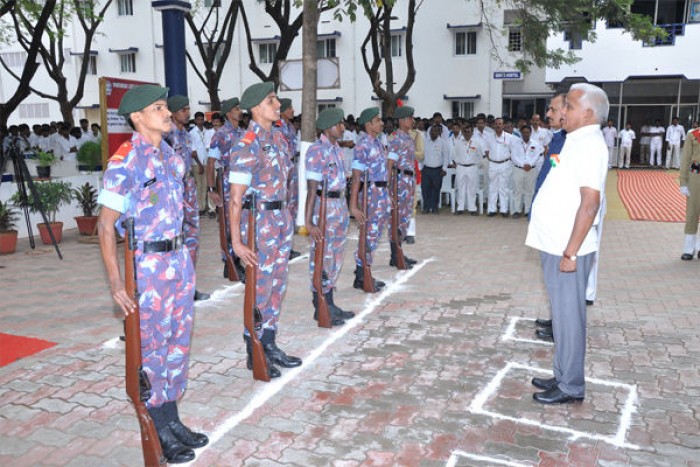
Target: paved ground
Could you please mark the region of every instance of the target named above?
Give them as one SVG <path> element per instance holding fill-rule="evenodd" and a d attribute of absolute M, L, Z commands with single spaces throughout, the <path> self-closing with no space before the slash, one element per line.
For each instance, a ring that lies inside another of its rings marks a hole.
<path fill-rule="evenodd" d="M 297 260 L 290 268 L 290 287 L 284 303 L 280 340 L 287 351 L 305 358 L 305 364 L 272 383 L 255 383 L 246 368 L 241 332 L 242 287 L 222 281 L 215 252 L 217 240 L 214 221 L 205 220 L 198 288 L 214 293 L 214 299 L 197 307 L 189 391 L 180 405 L 184 419 L 210 434 L 213 444 L 199 451 L 194 465 L 326 466 L 383 465 L 602 465 L 700 465 L 700 323 L 698 290 L 700 261 L 680 262 L 682 225 L 608 220 L 605 226 L 597 301 L 589 310 L 588 391 L 584 404 L 550 408 L 532 403 L 530 377 L 546 375 L 551 363 L 551 346 L 533 340 L 533 318 L 544 315 L 545 299 L 537 254 L 523 246 L 526 220 L 449 215 L 445 210 L 440 216 L 419 216 L 419 241 L 406 252 L 422 262 L 411 273 L 398 273 L 388 267 L 388 245 L 384 242 L 374 274 L 390 283 L 386 292 L 371 297 L 351 288 L 352 254 L 347 254 L 337 302 L 360 314 L 349 326 L 327 330 L 315 327 L 307 284 L 307 259 Z M 141 457 L 137 423 L 123 389 L 123 347 L 114 341 L 122 326 L 111 304 L 97 246 L 78 243 L 74 232 L 67 233 L 61 246 L 66 259 L 61 262 L 47 246 L 30 253 L 25 239 L 15 255 L 0 258 L 0 330 L 58 342 L 58 346 L 0 369 L 0 466 L 63 465 L 80 466 L 139 465 Z M 297 250 L 306 250 L 306 239 L 296 237 Z"/>

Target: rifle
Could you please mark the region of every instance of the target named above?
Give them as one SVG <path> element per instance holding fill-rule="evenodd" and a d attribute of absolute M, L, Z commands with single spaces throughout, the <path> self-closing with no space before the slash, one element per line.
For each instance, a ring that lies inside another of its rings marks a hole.
<path fill-rule="evenodd" d="M 217 175 L 217 188 L 222 204 L 222 206 L 216 208 L 219 214 L 218 218 L 219 226 L 219 234 L 220 246 L 224 254 L 228 279 L 232 282 L 237 282 L 239 279 L 229 247 L 229 239 L 226 232 L 226 229 L 228 225 L 228 216 L 227 207 L 224 195 L 224 188 L 223 169 L 219 169 Z"/>
<path fill-rule="evenodd" d="M 371 273 L 371 269 L 367 262 L 367 223 L 369 222 L 368 213 L 368 194 L 369 188 L 368 177 L 368 173 L 366 170 L 363 175 L 363 185 L 364 183 L 362 202 L 362 208 L 365 218 L 365 222 L 360 225 L 358 255 L 362 259 L 363 269 L 363 291 L 367 293 L 375 293 L 376 291 Z"/>
<path fill-rule="evenodd" d="M 136 309 L 125 317 L 125 344 L 126 362 L 125 366 L 126 380 L 126 392 L 136 411 L 140 429 L 144 463 L 147 467 L 154 466 L 164 466 L 168 463 L 163 455 L 160 443 L 154 423 L 147 410 L 145 403 L 150 398 L 151 385 L 147 375 L 143 369 L 142 362 L 140 327 L 140 318 L 138 304 L 139 293 L 137 286 L 136 267 L 134 253 L 137 244 L 134 227 L 134 218 L 128 218 L 125 222 L 126 231 L 125 252 L 125 288 L 127 293 L 137 305 Z"/>
<path fill-rule="evenodd" d="M 322 233 L 321 240 L 317 241 L 315 245 L 314 266 L 313 285 L 316 291 L 317 299 L 318 323 L 318 327 L 331 328 L 330 314 L 328 304 L 322 288 L 323 262 L 325 251 L 325 240 L 327 201 L 327 188 L 326 183 L 322 183 L 320 204 L 319 211 L 319 228 Z"/>
<path fill-rule="evenodd" d="M 391 223 L 391 242 L 395 244 L 396 266 L 399 270 L 404 270 L 408 269 L 405 260 L 398 233 L 399 215 L 398 184 L 399 173 L 397 168 L 395 169 L 393 174 L 390 174 L 391 179 L 390 186 L 391 191 L 390 194 L 392 198 Z"/>
<path fill-rule="evenodd" d="M 260 329 L 262 318 L 260 311 L 256 305 L 256 295 L 258 264 L 248 264 L 245 269 L 246 275 L 244 305 L 244 325 L 250 336 L 250 340 L 252 351 L 253 375 L 254 379 L 267 382 L 270 381 L 265 353 L 262 344 L 257 336 L 256 331 Z M 255 253 L 257 253 L 257 225 L 256 221 L 257 207 L 257 197 L 254 192 L 250 197 L 249 217 L 248 218 L 248 241 L 247 246 Z"/>

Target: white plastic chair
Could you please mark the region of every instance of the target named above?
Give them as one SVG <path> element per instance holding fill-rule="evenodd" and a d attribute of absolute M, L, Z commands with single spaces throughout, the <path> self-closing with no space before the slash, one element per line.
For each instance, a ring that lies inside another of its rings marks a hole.
<path fill-rule="evenodd" d="M 441 208 L 442 204 L 442 195 L 446 194 L 449 196 L 452 214 L 455 212 L 455 190 L 453 181 L 456 171 L 454 168 L 447 168 L 446 174 L 442 179 L 442 186 L 440 192 L 438 203 L 438 208 Z"/>

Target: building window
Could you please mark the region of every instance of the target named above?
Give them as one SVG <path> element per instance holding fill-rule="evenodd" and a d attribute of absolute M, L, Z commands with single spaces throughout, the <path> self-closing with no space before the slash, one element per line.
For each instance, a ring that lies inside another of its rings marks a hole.
<path fill-rule="evenodd" d="M 582 50 L 583 37 L 581 33 L 577 32 L 565 31 L 564 36 L 565 41 L 569 41 L 569 50 Z"/>
<path fill-rule="evenodd" d="M 336 57 L 336 41 L 334 37 L 329 39 L 321 40 L 317 41 L 317 58 L 331 58 Z"/>
<path fill-rule="evenodd" d="M 330 108 L 335 108 L 336 106 L 337 105 L 332 103 L 328 103 L 326 104 L 319 104 L 317 105 L 318 111 L 319 113 L 324 110 Z"/>
<path fill-rule="evenodd" d="M 132 53 L 125 54 L 120 54 L 120 69 L 122 73 L 136 73 L 136 58 L 135 60 L 136 55 Z"/>
<path fill-rule="evenodd" d="M 520 52 L 522 49 L 522 30 L 518 27 L 510 27 L 508 35 L 508 50 L 511 52 Z"/>
<path fill-rule="evenodd" d="M 221 0 L 204 0 L 204 7 L 207 8 L 216 7 L 220 7 L 221 5 Z"/>
<path fill-rule="evenodd" d="M 30 119 L 49 118 L 49 103 L 37 103 L 35 104 L 19 104 L 19 114 L 21 119 Z"/>
<path fill-rule="evenodd" d="M 452 118 L 470 118 L 474 116 L 474 102 L 470 101 L 452 101 Z"/>
<path fill-rule="evenodd" d="M 277 43 L 274 42 L 270 43 L 259 43 L 259 59 L 261 64 L 270 64 L 274 63 L 277 50 Z"/>
<path fill-rule="evenodd" d="M 476 43 L 477 37 L 475 31 L 468 32 L 455 32 L 455 55 L 459 56 L 468 55 L 472 55 L 476 54 Z"/>
<path fill-rule="evenodd" d="M 403 34 L 391 34 L 391 57 L 402 57 Z"/>
<path fill-rule="evenodd" d="M 89 62 L 87 68 L 87 75 L 97 75 L 97 67 L 96 58 L 98 58 L 94 55 L 89 55 L 88 58 Z M 83 60 L 85 59 L 83 56 Z"/>
<path fill-rule="evenodd" d="M 117 4 L 118 8 L 118 15 L 123 16 L 133 16 L 133 0 L 118 0 Z"/>
<path fill-rule="evenodd" d="M 23 68 L 26 62 L 27 56 L 27 52 L 9 52 L 0 54 L 0 56 L 6 65 L 11 68 Z"/>

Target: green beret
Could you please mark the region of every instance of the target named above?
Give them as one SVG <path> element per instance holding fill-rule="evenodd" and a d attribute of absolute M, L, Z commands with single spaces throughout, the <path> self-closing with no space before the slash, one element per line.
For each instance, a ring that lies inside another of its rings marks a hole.
<path fill-rule="evenodd" d="M 412 117 L 414 114 L 414 108 L 409 106 L 401 106 L 403 107 L 398 107 L 394 114 L 394 118 L 399 119 L 407 118 L 408 117 Z"/>
<path fill-rule="evenodd" d="M 188 97 L 180 95 L 175 95 L 168 98 L 167 102 L 168 108 L 171 112 L 176 112 L 181 110 L 188 106 L 189 106 L 189 101 Z"/>
<path fill-rule="evenodd" d="M 261 82 L 263 83 L 258 83 L 251 86 L 246 89 L 241 97 L 240 103 L 240 107 L 245 110 L 249 110 L 260 103 L 267 95 L 274 91 L 274 82 Z"/>
<path fill-rule="evenodd" d="M 168 88 L 150 84 L 148 85 L 139 85 L 128 90 L 123 96 L 118 109 L 118 114 L 122 116 L 127 116 L 132 113 L 139 111 L 159 100 L 166 99 L 169 90 Z"/>
<path fill-rule="evenodd" d="M 280 99 L 279 100 L 281 105 L 280 110 L 280 112 L 284 112 L 286 110 L 290 107 L 292 107 L 292 100 L 288 98 L 282 98 Z"/>
<path fill-rule="evenodd" d="M 370 121 L 375 117 L 379 115 L 379 108 L 375 107 L 371 107 L 363 110 L 357 120 L 357 123 L 361 126 Z"/>
<path fill-rule="evenodd" d="M 316 121 L 316 127 L 321 130 L 325 130 L 330 128 L 344 121 L 344 111 L 339 108 L 326 108 L 320 112 Z"/>
<path fill-rule="evenodd" d="M 238 106 L 240 103 L 239 99 L 236 97 L 228 99 L 227 99 L 222 102 L 221 107 L 221 113 L 226 114 L 231 111 L 234 107 Z"/>

